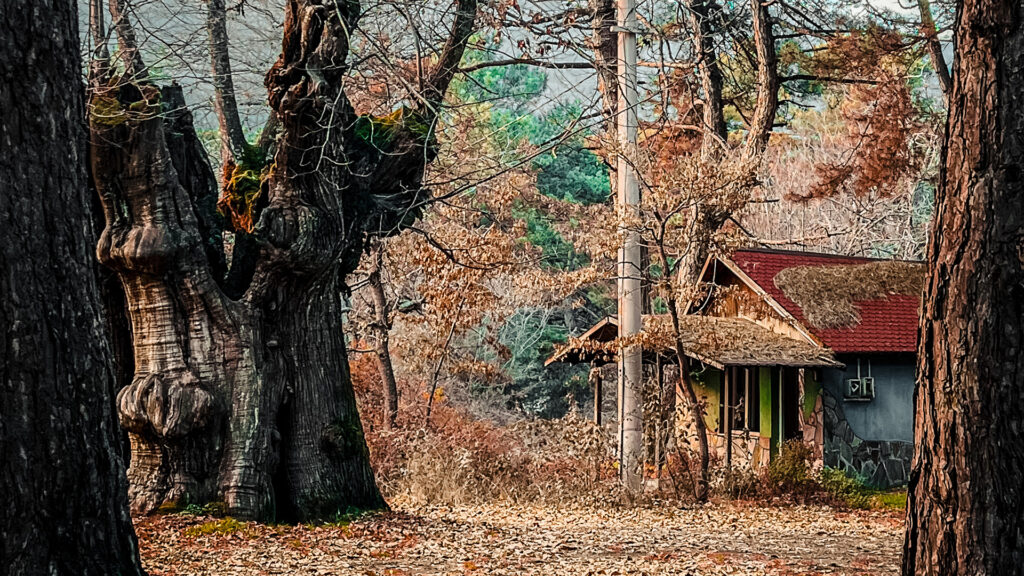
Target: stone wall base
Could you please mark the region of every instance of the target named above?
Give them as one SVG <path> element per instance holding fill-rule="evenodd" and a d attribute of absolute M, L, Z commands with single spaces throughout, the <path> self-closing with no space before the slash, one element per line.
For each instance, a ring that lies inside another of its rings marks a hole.
<path fill-rule="evenodd" d="M 841 470 L 873 487 L 886 489 L 907 485 L 913 452 L 913 443 L 903 441 L 884 441 L 864 440 L 857 436 L 846 420 L 841 401 L 836 399 L 828 391 L 822 390 L 825 429 L 824 460 L 825 466 Z"/>

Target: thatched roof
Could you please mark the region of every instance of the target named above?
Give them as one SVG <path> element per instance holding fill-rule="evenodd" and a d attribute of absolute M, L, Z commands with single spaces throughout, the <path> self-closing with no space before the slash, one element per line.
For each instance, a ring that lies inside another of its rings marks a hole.
<path fill-rule="evenodd" d="M 729 366 L 784 366 L 801 367 L 840 366 L 830 350 L 773 332 L 745 319 L 686 315 L 680 317 L 680 328 L 684 353 L 694 359 L 718 368 Z M 579 338 L 572 339 L 549 359 L 546 364 L 560 361 L 574 363 L 595 361 L 601 363 L 613 360 L 621 342 L 617 341 L 617 321 L 613 316 L 600 322 Z M 644 315 L 644 331 L 636 341 L 648 352 L 671 356 L 675 347 L 671 318 L 667 315 Z"/>
<path fill-rule="evenodd" d="M 736 250 L 730 257 L 712 257 L 705 269 L 705 281 L 715 282 L 719 276 L 726 281 L 733 276 L 756 293 L 787 322 L 837 354 L 858 353 L 914 353 L 917 348 L 917 332 L 924 268 L 920 262 L 894 261 L 797 251 L 757 249 Z"/>
<path fill-rule="evenodd" d="M 919 296 L 923 290 L 926 271 L 924 263 L 903 261 L 877 261 L 861 264 L 822 266 L 799 266 L 783 269 L 774 276 L 774 284 L 791 300 L 800 307 L 808 323 L 815 328 L 836 328 L 856 326 L 861 319 L 858 303 L 883 299 L 893 295 Z"/>

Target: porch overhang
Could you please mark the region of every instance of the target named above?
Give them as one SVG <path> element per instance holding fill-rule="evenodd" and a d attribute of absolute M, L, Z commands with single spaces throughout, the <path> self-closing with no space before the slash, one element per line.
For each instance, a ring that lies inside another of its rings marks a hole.
<path fill-rule="evenodd" d="M 612 345 L 618 334 L 617 316 L 607 316 L 598 322 L 580 336 L 572 339 L 565 345 L 556 348 L 555 353 L 544 362 L 545 367 L 558 361 L 569 364 L 591 364 L 602 365 L 616 361 L 616 352 L 612 349 Z"/>
<path fill-rule="evenodd" d="M 706 316 L 684 315 L 679 318 L 683 352 L 690 358 L 719 369 L 731 366 L 778 366 L 807 368 L 816 367 L 843 367 L 830 350 L 809 342 L 800 341 L 772 331 L 744 318 L 723 318 Z M 578 338 L 573 339 L 547 359 L 545 366 L 555 362 L 604 364 L 615 360 L 617 349 L 617 320 L 612 316 L 604 319 Z M 643 319 L 644 331 L 639 341 L 647 354 L 670 355 L 674 353 L 675 339 L 671 319 L 668 315 L 645 315 Z"/>

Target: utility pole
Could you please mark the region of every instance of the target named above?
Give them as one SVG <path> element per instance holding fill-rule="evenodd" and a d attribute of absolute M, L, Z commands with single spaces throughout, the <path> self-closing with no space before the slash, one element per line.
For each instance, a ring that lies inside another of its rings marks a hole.
<path fill-rule="evenodd" d="M 630 159 L 625 155 L 635 150 L 637 138 L 637 53 L 635 0 L 617 0 L 617 26 L 613 29 L 617 33 L 618 57 L 617 68 L 619 95 L 616 121 L 619 152 L 617 163 L 617 204 L 622 214 L 627 215 L 638 211 L 640 198 L 637 177 Z M 641 489 L 642 409 L 640 400 L 642 388 L 642 348 L 636 344 L 620 350 L 618 366 L 619 453 L 620 479 L 629 490 L 637 491 Z M 619 336 L 623 338 L 637 335 L 642 329 L 641 247 L 638 230 L 626 230 L 622 247 L 619 252 L 618 273 L 618 312 Z"/>

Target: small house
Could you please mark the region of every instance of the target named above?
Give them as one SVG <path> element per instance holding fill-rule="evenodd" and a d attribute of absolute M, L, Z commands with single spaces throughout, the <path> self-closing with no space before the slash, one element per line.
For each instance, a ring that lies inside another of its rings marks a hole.
<path fill-rule="evenodd" d="M 679 319 L 684 352 L 690 358 L 694 386 L 704 405 L 710 443 L 717 458 L 732 466 L 766 466 L 785 441 L 799 438 L 811 447 L 816 460 L 883 489 L 907 483 L 912 454 L 915 374 L 918 318 L 925 271 L 922 263 L 776 250 L 750 249 L 709 258 L 700 276 L 702 290 Z M 615 359 L 607 344 L 613 343 L 618 332 L 615 318 L 607 318 L 557 352 L 549 361 L 604 363 Z M 644 315 L 645 363 L 658 366 L 656 377 L 663 378 L 663 365 L 673 365 L 672 330 L 668 315 Z M 684 419 L 676 428 L 688 426 Z"/>

